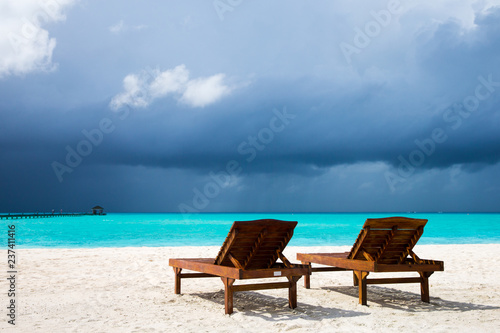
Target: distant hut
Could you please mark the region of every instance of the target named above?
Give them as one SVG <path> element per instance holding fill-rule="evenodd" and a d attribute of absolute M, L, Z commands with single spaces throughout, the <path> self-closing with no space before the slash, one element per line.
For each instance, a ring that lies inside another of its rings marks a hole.
<path fill-rule="evenodd" d="M 103 211 L 104 210 L 103 207 L 100 206 L 96 206 L 92 208 L 92 215 L 105 215 Z"/>

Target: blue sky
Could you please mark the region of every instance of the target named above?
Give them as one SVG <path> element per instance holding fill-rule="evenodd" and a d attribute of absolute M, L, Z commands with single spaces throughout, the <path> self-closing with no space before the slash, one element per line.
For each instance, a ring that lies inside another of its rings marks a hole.
<path fill-rule="evenodd" d="M 110 211 L 169 211 L 173 212 L 256 211 L 306 212 L 311 211 L 497 211 L 500 191 L 500 8 L 494 1 L 271 1 L 224 0 L 208 1 L 153 1 L 1 0 L 0 5 L 0 211 L 82 211 L 98 203 Z"/>

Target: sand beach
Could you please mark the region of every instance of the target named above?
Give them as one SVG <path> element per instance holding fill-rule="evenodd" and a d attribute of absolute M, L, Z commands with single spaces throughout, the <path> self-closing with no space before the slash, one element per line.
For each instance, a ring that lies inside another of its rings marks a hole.
<path fill-rule="evenodd" d="M 409 284 L 368 286 L 368 306 L 358 305 L 357 288 L 352 286 L 352 274 L 348 272 L 314 273 L 311 279 L 311 289 L 305 290 L 301 278 L 298 289 L 298 307 L 292 310 L 287 307 L 287 291 L 283 289 L 235 293 L 233 315 L 225 315 L 223 285 L 220 279 L 212 278 L 183 280 L 182 295 L 174 295 L 174 274 L 168 263 L 168 258 L 185 257 L 215 257 L 219 247 L 145 247 L 77 249 L 18 249 L 18 269 L 16 301 L 16 326 L 8 324 L 6 292 L 2 292 L 3 314 L 0 329 L 6 332 L 255 332 L 396 332 L 400 331 L 411 332 L 423 331 L 436 332 L 492 332 L 500 330 L 500 271 L 500 244 L 487 245 L 417 245 L 414 250 L 422 258 L 441 260 L 445 261 L 445 271 L 435 273 L 430 279 L 431 304 L 420 302 L 419 284 Z M 331 247 L 289 247 L 284 251 L 287 258 L 295 260 L 296 252 L 330 252 L 347 251 L 349 246 Z M 2 279 L 1 291 L 9 288 L 7 279 Z"/>

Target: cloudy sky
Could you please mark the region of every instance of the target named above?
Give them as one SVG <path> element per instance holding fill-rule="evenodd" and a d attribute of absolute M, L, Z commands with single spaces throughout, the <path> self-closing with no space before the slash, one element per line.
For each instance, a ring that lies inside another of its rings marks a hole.
<path fill-rule="evenodd" d="M 372 1 L 298 1 L 198 0 L 184 1 L 0 0 L 0 211 L 83 211 L 97 203 L 114 212 L 204 212 L 227 211 L 340 212 L 359 211 L 498 211 L 500 194 L 500 5 L 495 1 Z"/>

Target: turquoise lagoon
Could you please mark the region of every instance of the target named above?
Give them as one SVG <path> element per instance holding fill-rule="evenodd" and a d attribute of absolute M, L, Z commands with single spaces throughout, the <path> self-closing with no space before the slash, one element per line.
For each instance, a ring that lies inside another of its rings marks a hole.
<path fill-rule="evenodd" d="M 111 213 L 101 216 L 56 217 L 45 219 L 2 220 L 7 234 L 7 225 L 16 224 L 16 245 L 20 248 L 84 248 L 107 247 L 210 246 L 220 246 L 224 240 L 233 221 L 254 220 L 264 218 L 299 221 L 289 246 L 301 246 L 352 245 L 366 219 L 393 216 L 403 216 L 428 219 L 424 234 L 418 244 L 475 244 L 500 243 L 500 214 L 494 213 L 329 213 L 205 213 L 186 215 L 175 213 Z"/>

